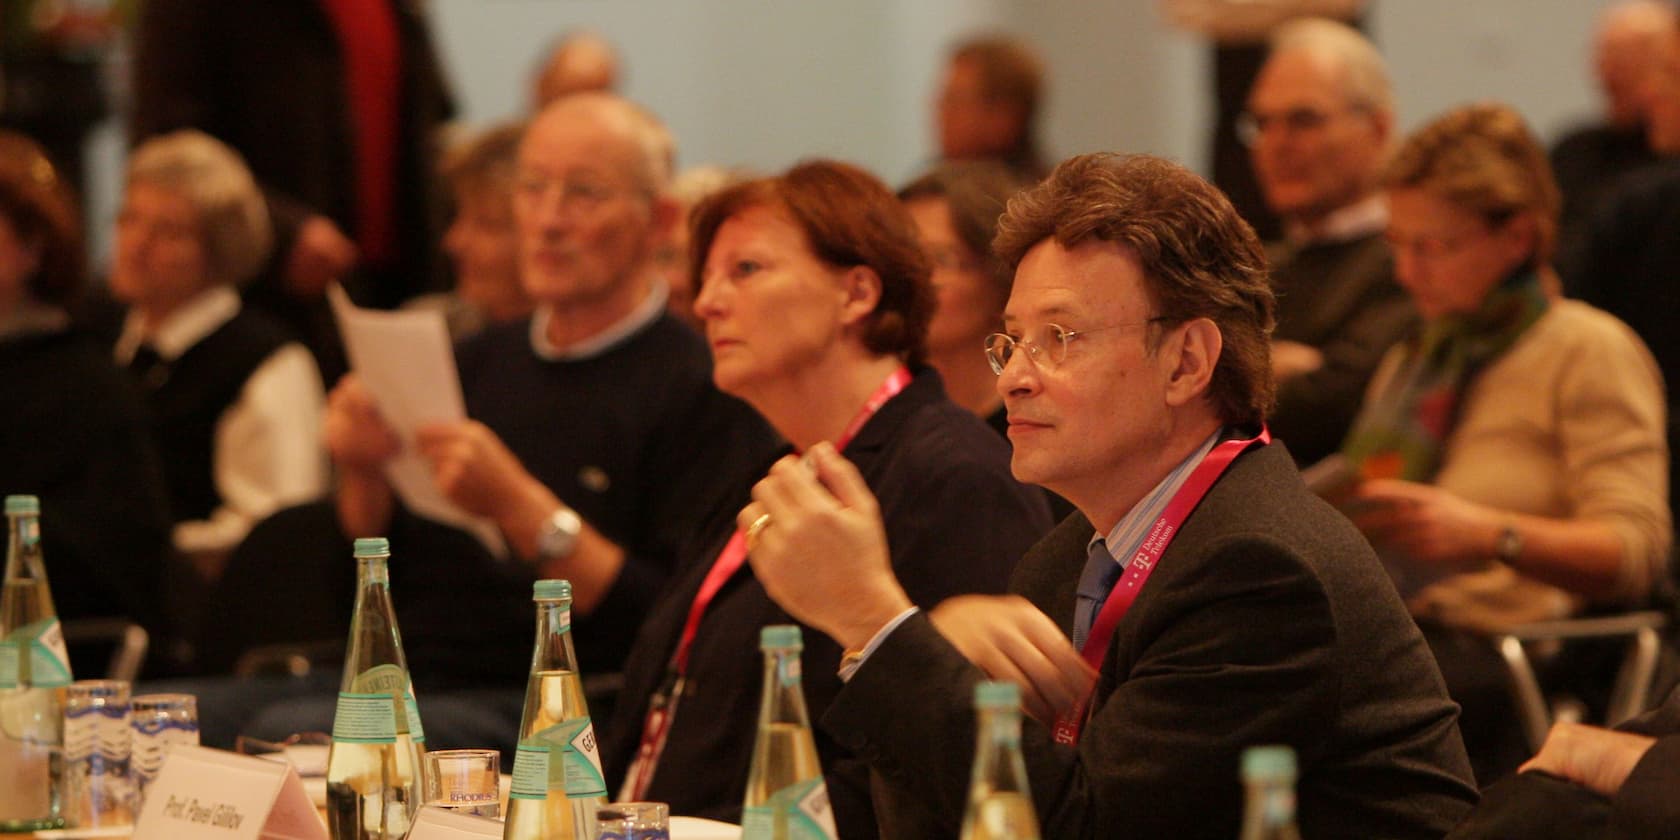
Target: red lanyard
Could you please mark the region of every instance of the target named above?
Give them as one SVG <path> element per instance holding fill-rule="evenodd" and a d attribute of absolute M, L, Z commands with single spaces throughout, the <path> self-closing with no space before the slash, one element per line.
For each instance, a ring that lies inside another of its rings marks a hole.
<path fill-rule="evenodd" d="M 687 658 L 699 624 L 710 603 L 724 584 L 742 567 L 747 555 L 744 533 L 738 528 L 723 549 L 700 587 L 692 604 L 672 662 L 674 669 L 679 675 L 686 673 Z M 907 367 L 901 366 L 885 379 L 866 401 L 864 405 L 835 442 L 836 449 L 843 451 L 865 424 L 883 405 L 907 386 L 913 377 Z"/>
<path fill-rule="evenodd" d="M 1270 441 L 1269 431 L 1264 426 L 1255 438 L 1227 440 L 1214 447 L 1202 460 L 1167 504 L 1113 587 L 1095 621 L 1081 651 L 1082 658 L 1095 670 L 1100 669 L 1116 627 L 1132 605 L 1183 523 L 1230 464 L 1238 455 L 1255 445 L 1267 445 Z M 1084 697 L 1067 715 L 1057 720 L 1053 728 L 1056 742 L 1069 745 L 1077 743 L 1095 688 L 1094 684 Z"/>
<path fill-rule="evenodd" d="M 745 534 L 738 528 L 718 556 L 702 583 L 692 603 L 671 662 L 666 681 L 650 702 L 637 755 L 627 773 L 620 800 L 644 800 L 654 770 L 663 751 L 683 685 L 691 647 L 704 614 L 722 586 L 738 572 L 747 557 Z M 872 394 L 835 442 L 836 449 L 843 451 L 865 424 L 882 406 L 908 386 L 913 377 L 908 368 L 900 365 Z"/>

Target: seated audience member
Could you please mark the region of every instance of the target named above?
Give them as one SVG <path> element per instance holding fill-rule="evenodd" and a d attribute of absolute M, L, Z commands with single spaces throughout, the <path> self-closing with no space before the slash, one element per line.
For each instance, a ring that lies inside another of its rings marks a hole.
<path fill-rule="evenodd" d="M 1348 26 L 1319 18 L 1288 23 L 1277 33 L 1250 96 L 1243 124 L 1259 186 L 1270 209 L 1283 220 L 1286 239 L 1271 248 L 1272 280 L 1277 297 L 1277 327 L 1273 334 L 1272 366 L 1278 385 L 1278 402 L 1270 428 L 1304 466 L 1335 452 L 1347 432 L 1373 370 L 1384 352 L 1405 334 L 1416 316 L 1394 279 L 1392 257 L 1382 235 L 1388 212 L 1376 184 L 1390 147 L 1394 121 L 1392 93 L 1383 59 L 1362 35 Z"/>
<path fill-rule="evenodd" d="M 169 522 L 161 471 L 137 394 L 97 341 L 72 326 L 67 310 L 82 288 L 82 243 L 70 190 L 40 146 L 21 135 L 0 131 L 0 381 L 5 382 L 7 407 L 0 415 L 0 493 L 40 496 L 43 545 L 57 611 L 62 619 L 126 616 L 156 632 Z"/>
<path fill-rule="evenodd" d="M 1667 838 L 1680 835 L 1680 799 L 1672 795 L 1680 769 L 1680 693 L 1678 689 L 1658 708 L 1613 730 L 1567 722 L 1555 724 L 1539 752 L 1520 767 L 1521 773 L 1491 786 L 1469 818 L 1448 835 L 1449 840 L 1574 840 Z"/>
<path fill-rule="evenodd" d="M 1484 785 L 1509 771 L 1526 751 L 1510 708 L 1503 668 L 1482 634 L 1523 622 L 1564 617 L 1591 605 L 1640 605 L 1665 572 L 1670 546 L 1662 380 L 1648 351 L 1627 326 L 1601 310 L 1548 293 L 1559 198 L 1543 151 L 1518 114 L 1502 105 L 1473 105 L 1450 111 L 1408 137 L 1384 175 L 1398 276 L 1425 321 L 1419 332 L 1386 355 L 1343 451 L 1362 479 L 1345 504 L 1356 522 L 1391 567 L 1440 663 L 1451 694 L 1462 706 L 1465 742 Z"/>
<path fill-rule="evenodd" d="M 272 237 L 262 194 L 238 154 L 210 136 L 189 129 L 145 141 L 130 157 L 117 224 L 110 284 L 112 295 L 127 307 L 112 352 L 143 393 L 153 437 L 162 460 L 174 522 L 173 546 L 213 581 L 227 552 L 243 538 L 254 522 L 281 507 L 317 497 L 327 489 L 326 464 L 320 438 L 323 389 L 310 352 L 270 319 L 241 305 L 238 289 L 266 259 Z"/>
<path fill-rule="evenodd" d="M 1039 179 L 1048 169 L 1040 154 L 1036 132 L 1037 116 L 1044 86 L 1044 69 L 1040 59 L 1028 44 L 1009 36 L 997 35 L 972 38 L 955 45 L 949 54 L 936 104 L 936 123 L 941 161 L 996 160 L 1020 172 L 1023 178 Z"/>
<path fill-rule="evenodd" d="M 1670 38 L 1677 19 L 1670 0 L 1623 0 L 1602 13 L 1594 42 L 1594 73 L 1606 108 L 1600 121 L 1570 131 L 1552 147 L 1550 158 L 1562 195 L 1558 252 L 1566 260 L 1578 246 L 1593 212 L 1622 176 L 1657 161 L 1647 136 L 1650 78 L 1661 55 L 1663 42 Z"/>
<path fill-rule="evenodd" d="M 567 33 L 560 37 L 544 56 L 531 80 L 531 100 L 533 112 L 539 112 L 548 105 L 567 95 L 588 92 L 615 93 L 619 86 L 619 59 L 614 45 L 598 34 L 584 29 Z"/>
<path fill-rule="evenodd" d="M 443 239 L 444 250 L 454 265 L 455 287 L 451 292 L 426 295 L 410 300 L 404 308 L 431 308 L 443 312 L 452 340 L 459 342 L 476 334 L 490 325 L 516 322 L 528 318 L 534 306 L 519 279 L 518 235 L 514 223 L 512 201 L 518 145 L 525 129 L 522 124 L 508 124 L 491 129 L 465 142 L 446 157 L 442 172 L 453 193 L 455 216 Z"/>
<path fill-rule="evenodd" d="M 975 351 L 999 325 L 1013 273 L 991 253 L 991 240 L 1009 198 L 1031 184 L 1000 163 L 985 161 L 946 163 L 921 176 L 898 192 L 916 225 L 922 245 L 933 265 L 932 281 L 937 303 L 927 332 L 928 363 L 938 371 L 952 400 L 983 419 L 1001 434 L 1008 432 L 1002 399 L 997 393 L 996 378 L 983 355 Z"/>
<path fill-rule="evenodd" d="M 984 424 L 948 400 L 935 373 L 923 365 L 925 335 L 933 304 L 928 267 L 909 216 L 882 184 L 858 168 L 816 160 L 780 175 L 727 188 L 695 209 L 692 234 L 698 314 L 705 319 L 717 386 L 751 404 L 799 451 L 826 441 L 856 465 L 879 498 L 887 531 L 894 537 L 893 567 L 914 600 L 929 607 L 954 593 L 1003 591 L 1016 556 L 1051 524 L 1041 497 L 1009 476 L 1006 447 Z M 756 641 L 762 626 L 788 622 L 744 564 L 751 529 L 735 530 L 732 516 L 746 500 L 749 480 L 730 498 L 712 500 L 719 517 L 695 547 L 699 554 L 648 616 L 627 662 L 625 700 L 602 751 L 610 778 L 627 776 L 620 797 L 668 802 L 676 812 L 738 821 L 753 750 L 762 679 Z M 818 746 L 841 836 L 874 837 L 867 770 L 858 757 L 824 737 Z M 803 653 L 805 697 L 812 715 L 820 714 L 838 690 L 839 646 L 812 632 Z M 644 749 L 644 719 L 652 709 L 669 713 L 663 750 Z M 691 615 L 702 617 L 688 638 Z"/>
<path fill-rule="evenodd" d="M 1669 476 L 1680 470 L 1680 417 L 1675 398 L 1680 391 L 1680 299 L 1674 292 L 1675 277 L 1680 277 L 1680 236 L 1673 235 L 1680 227 L 1680 25 L 1678 21 L 1661 43 L 1656 67 L 1650 77 L 1647 136 L 1653 151 L 1672 160 L 1642 171 L 1638 178 L 1628 178 L 1604 200 L 1590 222 L 1582 248 L 1561 266 L 1569 293 L 1626 321 L 1650 348 L 1668 385 Z"/>
<path fill-rule="evenodd" d="M 1210 41 L 1210 91 L 1214 113 L 1208 145 L 1212 180 L 1265 241 L 1281 236 L 1281 222 L 1266 207 L 1238 126 L 1246 107 L 1246 100 L 1268 52 L 1267 40 L 1283 25 L 1295 19 L 1314 16 L 1335 19 L 1363 29 L 1368 11 L 1368 0 L 1269 0 L 1257 3 L 1252 0 L 1159 0 L 1156 6 L 1164 22 L 1191 35 L 1199 36 Z"/>
<path fill-rule="evenodd" d="M 692 209 L 710 195 L 745 179 L 745 173 L 713 165 L 703 165 L 684 170 L 673 179 L 671 193 L 679 208 L 678 223 L 673 224 L 655 253 L 654 261 L 665 282 L 668 294 L 667 309 L 674 316 L 703 334 L 706 328 L 694 309 L 695 288 L 689 258 L 690 245 L 687 219 Z"/>
<path fill-rule="evenodd" d="M 382 471 L 389 458 L 409 444 L 428 461 L 440 489 L 461 508 L 493 521 L 509 546 L 522 587 L 509 631 L 487 646 L 486 634 L 452 617 L 447 586 L 435 586 L 427 628 L 456 660 L 447 668 L 458 680 L 486 679 L 522 687 L 529 656 L 529 581 L 535 577 L 564 578 L 573 582 L 576 650 L 584 674 L 619 672 L 641 620 L 676 567 L 677 552 L 719 494 L 752 475 L 775 445 L 773 435 L 746 405 L 715 390 L 702 341 L 665 312 L 664 290 L 651 263 L 651 254 L 676 215 L 667 188 L 673 146 L 659 120 L 625 100 L 606 94 L 578 94 L 556 101 L 533 120 L 519 147 L 514 213 L 520 236 L 521 279 L 538 308 L 530 320 L 492 328 L 456 349 L 468 421 L 423 427 L 412 442 L 398 441 L 353 375 L 333 390 L 326 433 L 337 466 L 339 519 L 347 536 L 391 533 L 395 558 L 419 548 L 397 536 L 414 517 L 402 509 Z M 444 569 L 498 569 L 497 562 L 485 554 L 439 565 Z"/>
<path fill-rule="evenodd" d="M 1013 575 L 1010 596 L 963 596 L 925 613 L 915 608 L 894 573 L 875 498 L 855 469 L 824 443 L 810 451 L 811 468 L 785 458 L 755 488 L 737 523 L 761 523 L 750 559 L 757 578 L 779 605 L 847 650 L 844 686 L 821 719 L 824 731 L 870 763 L 882 833 L 891 837 L 952 836 L 963 817 L 974 729 L 973 686 L 986 677 L 1019 682 L 1034 720 L 1025 721 L 1020 743 L 1044 837 L 1236 837 L 1243 806 L 1238 757 L 1251 744 L 1288 743 L 1299 756 L 1298 810 L 1303 836 L 1439 837 L 1476 799 L 1450 703 L 1428 649 L 1375 557 L 1355 529 L 1303 486 L 1283 444 L 1266 445 L 1263 426 L 1272 391 L 1267 336 L 1274 306 L 1260 243 L 1220 192 L 1178 165 L 1146 156 L 1087 155 L 1061 163 L 1046 182 L 1014 199 L 1001 223 L 996 251 L 1017 268 L 1004 328 L 988 345 L 1008 411 L 1014 476 L 1053 489 L 1081 510 L 1026 553 Z"/>

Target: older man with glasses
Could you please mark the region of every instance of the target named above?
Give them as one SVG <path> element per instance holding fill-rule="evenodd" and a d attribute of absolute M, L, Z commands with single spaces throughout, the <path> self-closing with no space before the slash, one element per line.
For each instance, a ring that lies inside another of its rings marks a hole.
<path fill-rule="evenodd" d="M 1338 449 L 1362 397 L 1364 387 L 1381 355 L 1413 322 L 1412 310 L 1394 279 L 1391 256 L 1382 236 L 1388 213 L 1376 189 L 1377 177 L 1389 149 L 1394 120 L 1391 91 L 1383 61 L 1371 44 L 1353 28 L 1323 19 L 1304 19 L 1279 29 L 1238 125 L 1268 206 L 1285 222 L 1285 240 L 1269 248 L 1278 307 L 1272 359 L 1280 393 L 1272 427 L 1302 465 L 1314 462 Z"/>

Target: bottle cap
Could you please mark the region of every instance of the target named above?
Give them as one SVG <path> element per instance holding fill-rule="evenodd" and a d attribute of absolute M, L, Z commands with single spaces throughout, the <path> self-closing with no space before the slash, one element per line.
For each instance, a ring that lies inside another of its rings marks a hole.
<path fill-rule="evenodd" d="M 533 585 L 533 600 L 537 601 L 552 600 L 570 600 L 572 596 L 572 586 L 568 580 L 558 579 L 545 579 L 536 581 Z"/>
<path fill-rule="evenodd" d="M 800 628 L 796 625 L 770 625 L 761 628 L 761 650 L 794 648 L 802 650 L 802 637 Z"/>
<path fill-rule="evenodd" d="M 358 558 L 381 556 L 390 556 L 389 543 L 386 538 L 359 538 L 354 541 L 354 556 Z"/>
<path fill-rule="evenodd" d="M 5 497 L 5 515 L 39 515 L 40 506 L 38 497 L 33 495 L 9 495 Z"/>
<path fill-rule="evenodd" d="M 1292 747 L 1277 745 L 1249 747 L 1243 752 L 1241 770 L 1244 779 L 1287 777 L 1294 778 L 1296 774 L 1296 757 Z"/>
<path fill-rule="evenodd" d="M 1020 687 L 1014 683 L 1001 681 L 982 681 L 975 686 L 974 701 L 976 707 L 989 708 L 1020 708 Z"/>

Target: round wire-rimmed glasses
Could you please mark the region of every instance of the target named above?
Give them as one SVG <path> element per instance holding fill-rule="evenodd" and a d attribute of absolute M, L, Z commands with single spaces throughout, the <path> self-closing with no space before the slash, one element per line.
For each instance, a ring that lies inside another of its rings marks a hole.
<path fill-rule="evenodd" d="M 1140 321 L 1128 322 L 1081 330 L 1072 330 L 1053 323 L 1048 323 L 1028 331 L 1032 336 L 1019 338 L 1003 333 L 989 334 L 985 340 L 985 352 L 991 368 L 995 374 L 1001 375 L 1018 348 L 1025 350 L 1028 360 L 1038 367 L 1048 369 L 1058 366 L 1065 360 L 1069 343 L 1082 336 L 1102 331 L 1147 325 L 1172 320 L 1159 316 Z"/>

